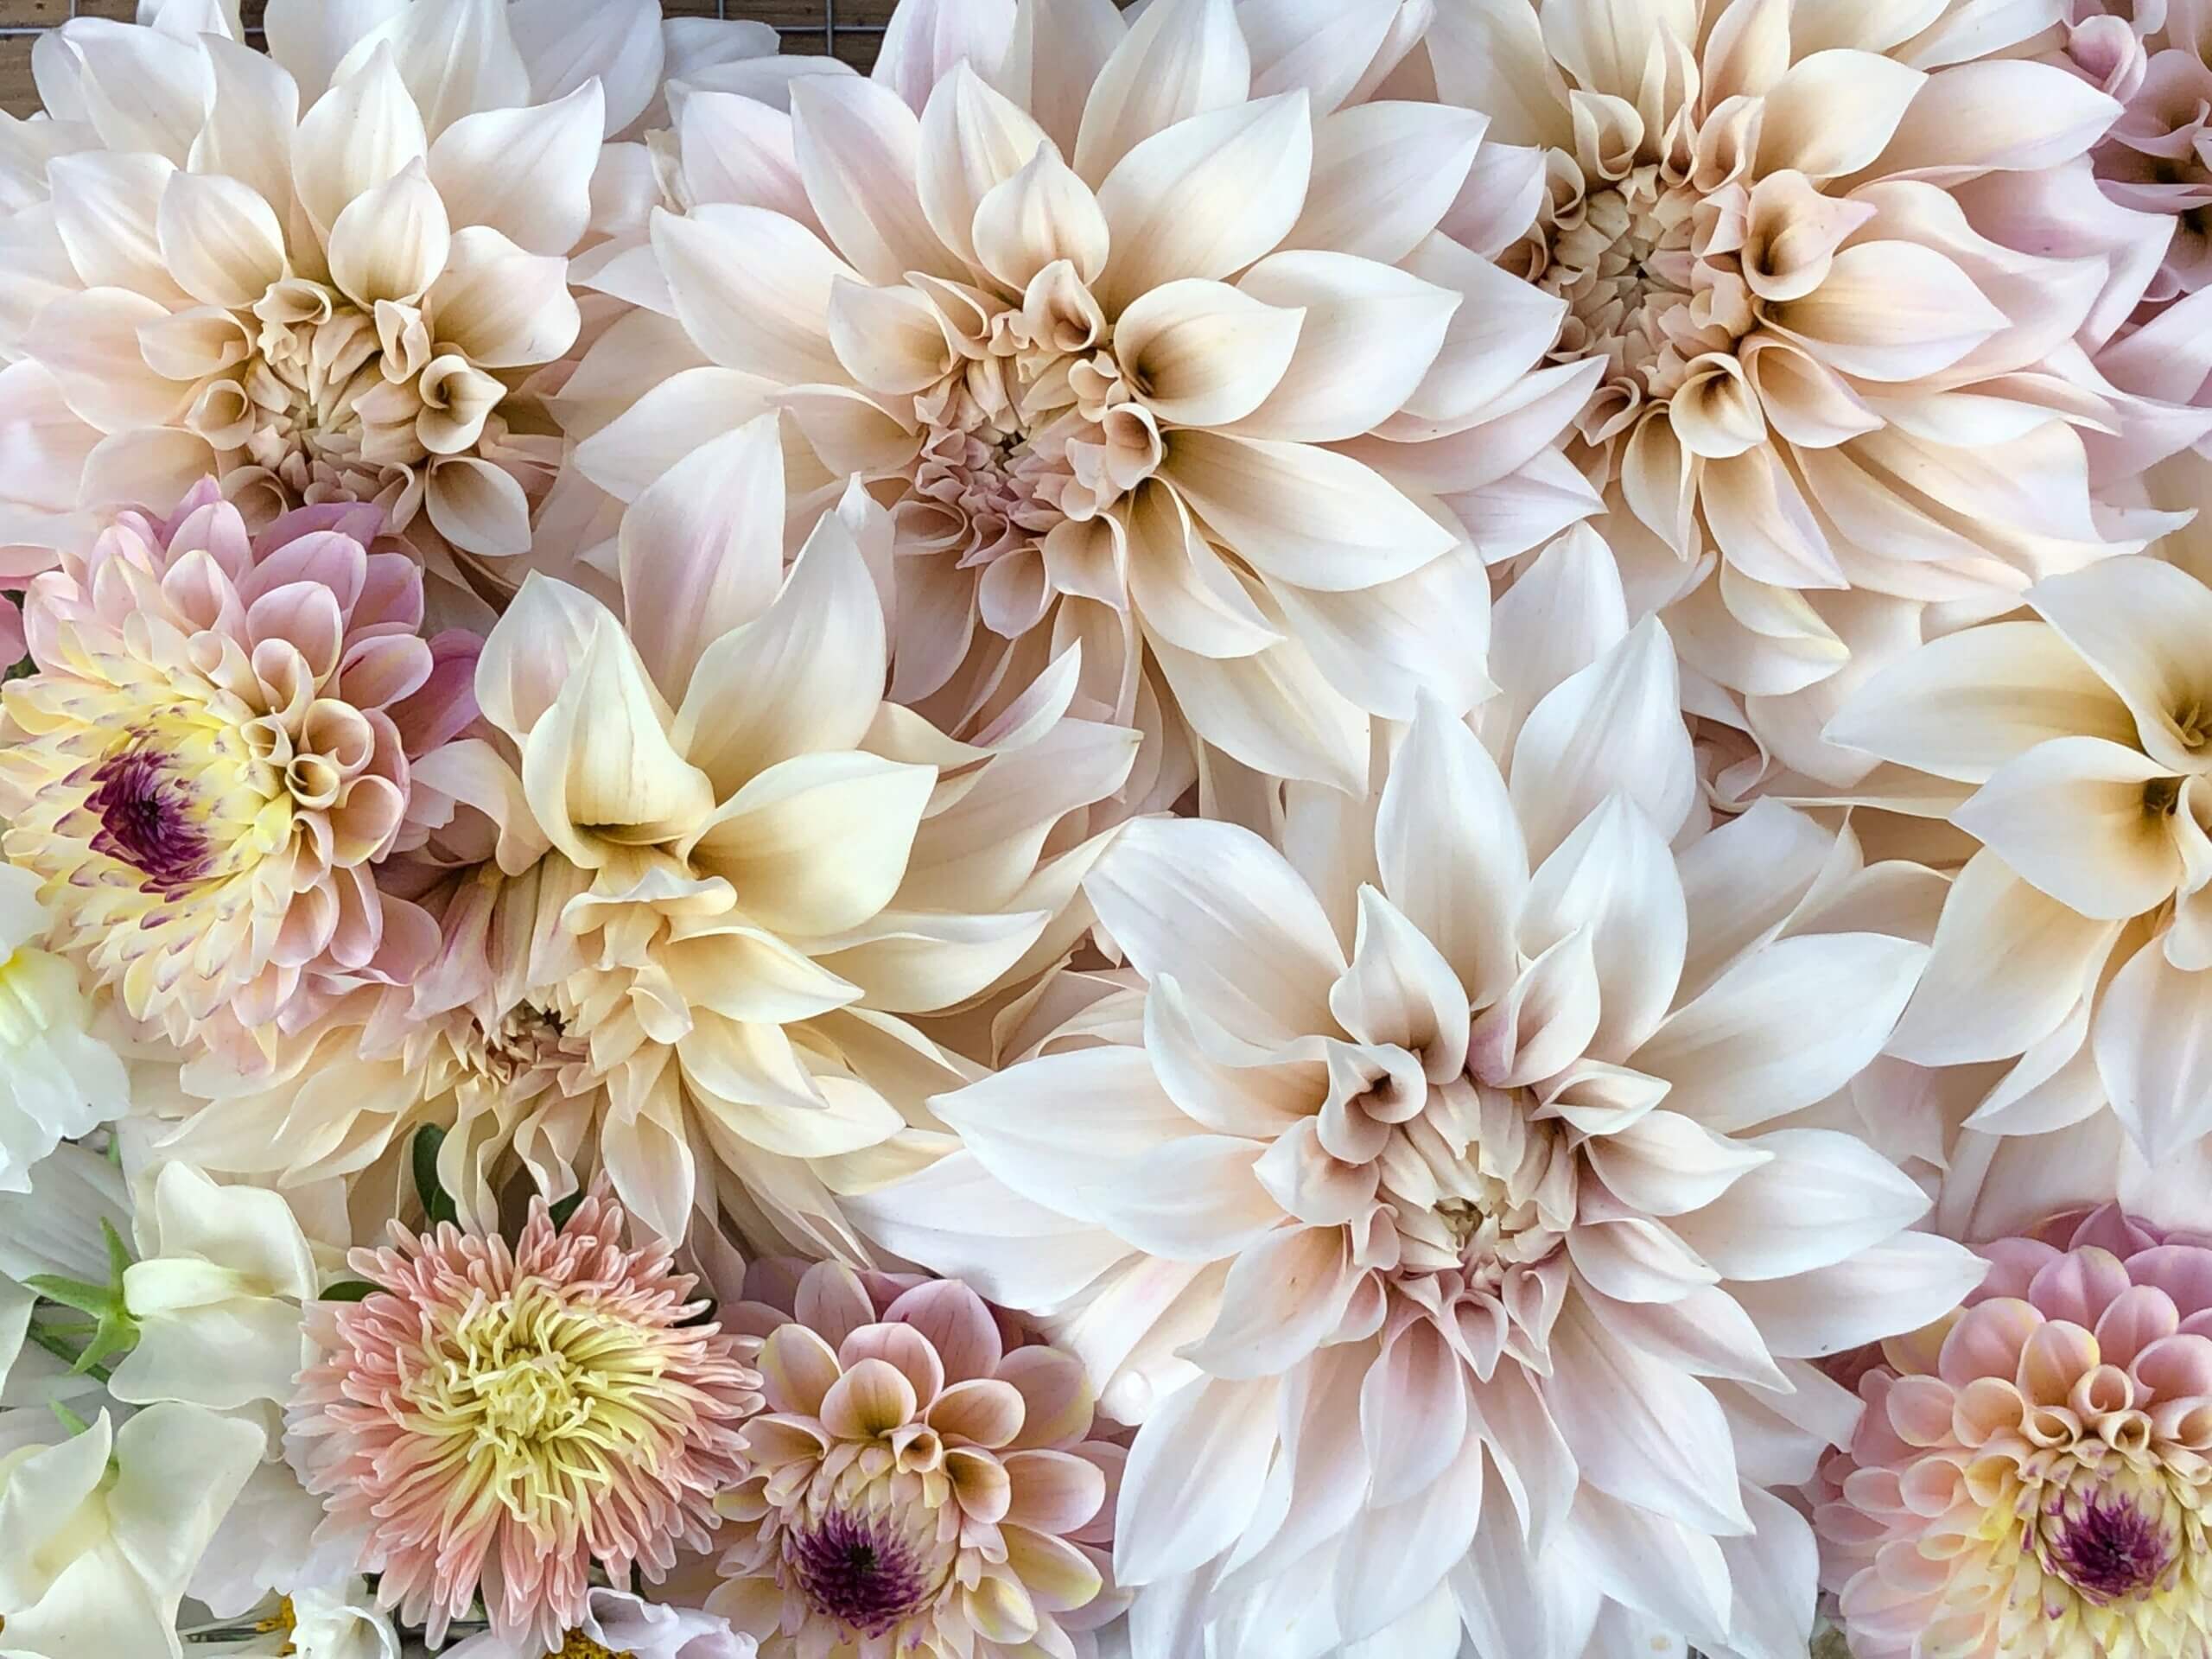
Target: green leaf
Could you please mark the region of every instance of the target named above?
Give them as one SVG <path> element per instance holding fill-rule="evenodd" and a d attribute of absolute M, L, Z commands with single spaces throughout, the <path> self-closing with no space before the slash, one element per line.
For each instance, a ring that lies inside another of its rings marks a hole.
<path fill-rule="evenodd" d="M 411 1165 L 415 1185 L 429 1224 L 458 1221 L 457 1205 L 442 1185 L 437 1172 L 438 1155 L 447 1133 L 436 1125 L 426 1124 L 416 1131 L 411 1145 Z"/>
<path fill-rule="evenodd" d="M 549 1217 L 557 1230 L 563 1229 L 582 1201 L 585 1193 L 580 1190 L 549 1205 Z"/>
<path fill-rule="evenodd" d="M 371 1281 L 359 1279 L 347 1279 L 336 1281 L 322 1289 L 318 1300 L 340 1302 L 358 1302 L 382 1291 L 383 1287 Z"/>
<path fill-rule="evenodd" d="M 43 1298 L 99 1318 L 119 1308 L 120 1298 L 114 1288 L 54 1274 L 32 1274 L 21 1282 Z"/>
<path fill-rule="evenodd" d="M 103 1216 L 101 1224 L 111 1268 L 111 1282 L 120 1302 L 124 1273 L 134 1262 L 130 1249 L 110 1220 Z"/>

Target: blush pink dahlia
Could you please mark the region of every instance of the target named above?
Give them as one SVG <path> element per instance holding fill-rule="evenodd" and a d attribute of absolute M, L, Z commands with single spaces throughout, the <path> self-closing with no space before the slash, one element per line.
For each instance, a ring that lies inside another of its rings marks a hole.
<path fill-rule="evenodd" d="M 742 1473 L 739 1426 L 761 1402 L 735 1337 L 692 1319 L 702 1309 L 663 1245 L 626 1247 L 622 1210 L 594 1193 L 558 1228 L 539 1198 L 516 1245 L 445 1224 L 419 1236 L 394 1224 L 392 1246 L 352 1252 L 351 1268 L 379 1288 L 358 1303 L 315 1303 L 308 1323 L 322 1357 L 304 1373 L 289 1413 L 289 1449 L 309 1490 L 324 1497 L 328 1516 L 317 1538 L 357 1539 L 361 1570 L 381 1574 L 379 1598 L 436 1643 L 480 1594 L 494 1632 L 505 1640 L 532 1636 L 555 1651 L 586 1618 L 593 1567 L 626 1585 L 633 1566 L 658 1581 L 675 1563 L 677 1548 L 704 1549 L 714 1525 L 713 1498 Z"/>
<path fill-rule="evenodd" d="M 1839 1592 L 1848 1645 L 1855 1659 L 2120 1659 L 2212 1653 L 2212 1235 L 2158 1232 L 2110 1205 L 1983 1247 L 1992 1270 L 1961 1312 L 1914 1338 L 1891 1342 L 1858 1383 L 1866 1409 L 1851 1445 L 1822 1468 L 1816 1516 L 1827 1585 Z"/>
<path fill-rule="evenodd" d="M 7 686 L 0 783 L 8 858 L 41 875 L 61 943 L 137 1017 L 184 1039 L 247 1051 L 359 984 L 404 982 L 436 948 L 436 930 L 424 913 L 380 892 L 376 867 L 424 835 L 409 817 L 411 765 L 471 721 L 476 639 L 458 632 L 424 640 L 423 574 L 413 558 L 378 543 L 386 522 L 375 506 L 315 506 L 282 516 L 256 536 L 212 478 L 197 486 L 165 519 L 125 511 L 92 544 L 34 582 L 24 611 L 35 673 Z"/>
<path fill-rule="evenodd" d="M 732 1319 L 767 1332 L 759 1356 L 769 1408 L 744 1431 L 752 1471 L 718 1505 L 737 1534 L 719 1567 L 725 1580 L 708 1605 L 760 1640 L 762 1659 L 1008 1659 L 1092 1654 L 1089 1631 L 1120 1609 L 1104 1582 L 1122 1449 L 1095 1436 L 1091 1394 L 1075 1357 L 1006 1330 L 981 1298 L 958 1282 L 886 1279 L 826 1262 L 808 1268 L 782 1306 L 748 1301 Z"/>

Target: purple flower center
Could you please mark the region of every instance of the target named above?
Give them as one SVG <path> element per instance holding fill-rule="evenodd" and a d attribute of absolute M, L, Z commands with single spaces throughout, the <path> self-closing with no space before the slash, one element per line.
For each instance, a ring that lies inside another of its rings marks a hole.
<path fill-rule="evenodd" d="M 163 758 L 151 750 L 134 749 L 111 757 L 99 766 L 87 804 L 102 823 L 92 842 L 96 850 L 133 866 L 147 877 L 149 885 L 166 893 L 188 885 L 203 875 L 211 856 L 206 836 L 189 817 L 189 792 L 171 773 Z"/>
<path fill-rule="evenodd" d="M 788 1554 L 803 1592 L 815 1610 L 866 1637 L 878 1635 L 922 1606 L 930 1589 L 913 1550 L 892 1529 L 872 1517 L 836 1511 L 812 1530 L 798 1535 Z"/>
<path fill-rule="evenodd" d="M 2111 1602 L 2155 1584 L 2170 1568 L 2172 1553 L 2164 1527 L 2126 1497 L 2093 1497 L 2057 1531 L 2050 1547 L 2050 1564 L 2083 1595 L 2099 1603 Z"/>

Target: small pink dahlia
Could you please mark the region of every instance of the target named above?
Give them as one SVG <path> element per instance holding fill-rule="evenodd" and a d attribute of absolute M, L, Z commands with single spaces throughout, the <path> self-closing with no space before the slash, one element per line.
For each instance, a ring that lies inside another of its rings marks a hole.
<path fill-rule="evenodd" d="M 592 1567 L 624 1586 L 634 1565 L 657 1581 L 675 1564 L 677 1548 L 704 1550 L 715 1524 L 714 1497 L 744 1473 L 739 1425 L 761 1404 L 758 1376 L 741 1361 L 739 1339 L 714 1324 L 686 1324 L 702 1310 L 664 1245 L 626 1247 L 621 1209 L 594 1192 L 557 1229 L 540 1198 L 515 1246 L 445 1224 L 419 1236 L 394 1223 L 392 1247 L 353 1251 L 351 1268 L 379 1288 L 357 1303 L 313 1303 L 308 1327 L 321 1350 L 289 1408 L 288 1447 L 307 1487 L 327 1500 L 322 1536 L 356 1538 L 361 1570 L 382 1575 L 378 1598 L 437 1644 L 480 1592 L 494 1635 L 556 1650 L 587 1614 Z"/>
<path fill-rule="evenodd" d="M 1982 1246 L 1991 1273 L 1958 1314 L 1915 1337 L 1891 1342 L 1857 1382 L 1866 1408 L 1851 1445 L 1823 1466 L 1815 1492 L 1825 1586 L 1838 1593 L 1849 1650 L 1861 1659 L 2206 1659 L 2212 1646 L 2212 1236 L 2158 1232 L 2109 1207 L 2059 1217 L 2031 1235 Z"/>
<path fill-rule="evenodd" d="M 718 1505 L 734 1529 L 708 1607 L 759 1640 L 761 1659 L 1088 1659 L 1095 1651 L 1089 1632 L 1121 1611 L 1107 1576 L 1123 1448 L 1102 1438 L 1080 1362 L 1030 1338 L 962 1283 L 859 1274 L 836 1263 L 816 1264 L 791 1284 L 789 1263 L 766 1263 L 748 1275 L 748 1300 L 730 1314 L 734 1325 L 766 1334 L 758 1354 L 769 1408 L 745 1429 L 749 1473 Z"/>
<path fill-rule="evenodd" d="M 299 508 L 255 533 L 211 478 L 192 489 L 166 518 L 134 510 L 117 513 L 92 543 L 32 582 L 22 614 L 35 671 L 7 685 L 0 730 L 0 807 L 7 858 L 40 875 L 65 949 L 138 1019 L 193 1046 L 210 1046 L 246 1062 L 355 988 L 407 982 L 437 949 L 436 925 L 420 909 L 383 891 L 378 868 L 429 834 L 412 810 L 412 767 L 477 717 L 472 686 L 480 641 L 462 631 L 427 638 L 422 568 L 387 538 L 385 515 L 373 505 L 340 504 Z"/>

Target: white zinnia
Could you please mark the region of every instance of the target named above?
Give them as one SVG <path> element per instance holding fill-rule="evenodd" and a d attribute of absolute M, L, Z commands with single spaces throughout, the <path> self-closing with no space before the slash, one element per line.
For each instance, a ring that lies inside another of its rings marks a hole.
<path fill-rule="evenodd" d="M 1656 620 L 1630 629 L 1605 550 L 1585 531 L 1549 550 L 1506 600 L 1480 734 L 1425 702 L 1371 802 L 1291 787 L 1273 844 L 1229 823 L 1149 821 L 1129 826 L 1085 885 L 1135 972 L 1065 983 L 1033 1056 L 936 1104 L 968 1150 L 854 1207 L 885 1245 L 1033 1311 L 1090 1366 L 1108 1410 L 1141 1420 L 1116 1516 L 1116 1577 L 1146 1589 L 1132 1618 L 1163 1652 L 1192 1652 L 1205 1624 L 1221 1659 L 1304 1659 L 1370 1638 L 1393 1656 L 1449 1659 L 1466 1630 L 1486 1659 L 1579 1659 L 1588 1640 L 1674 1631 L 1714 1652 L 1801 1659 L 1813 1610 L 1813 1541 L 1799 1513 L 1777 1496 L 1849 1429 L 1853 1403 L 1806 1361 L 1936 1317 L 1980 1271 L 1957 1246 L 1904 1232 L 1928 1205 L 1920 1190 L 1854 1136 L 1787 1121 L 1841 1091 L 1882 1048 L 1926 950 L 1858 920 L 1934 878 L 1911 866 L 1860 867 L 1854 844 L 1772 803 L 1675 853 L 1695 787 L 1668 639 Z"/>

